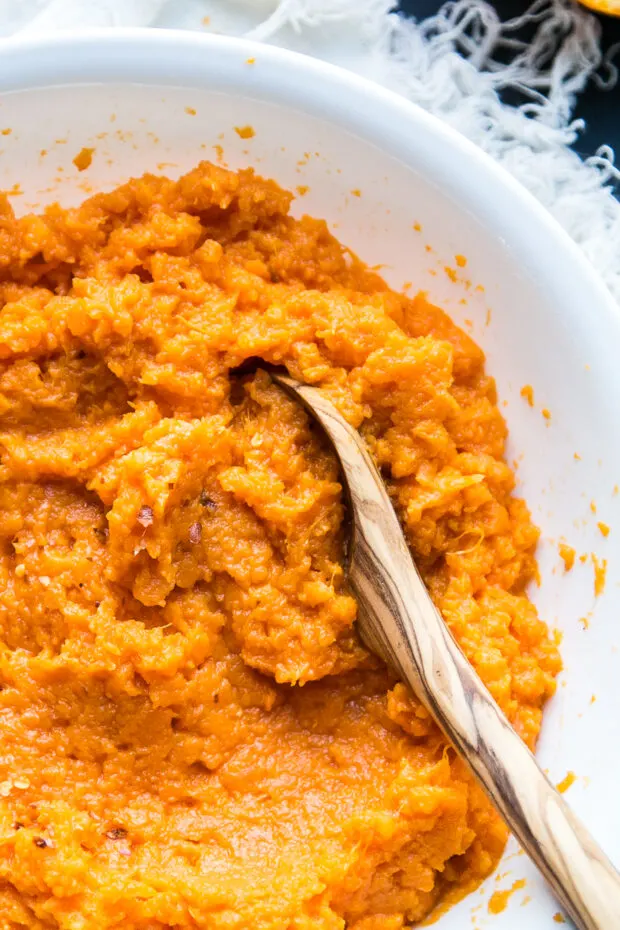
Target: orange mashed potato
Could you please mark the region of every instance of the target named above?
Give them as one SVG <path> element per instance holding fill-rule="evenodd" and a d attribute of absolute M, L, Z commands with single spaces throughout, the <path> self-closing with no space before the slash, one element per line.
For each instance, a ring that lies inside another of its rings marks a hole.
<path fill-rule="evenodd" d="M 0 925 L 3 930 L 135 930 L 397 930 L 473 887 L 497 863 L 507 830 L 425 710 L 361 644 L 355 630 L 356 608 L 343 572 L 343 505 L 337 464 L 318 427 L 263 374 L 237 379 L 230 369 L 258 356 L 322 388 L 363 435 L 382 469 L 422 573 L 450 629 L 524 740 L 533 747 L 559 665 L 556 647 L 524 591 L 534 574 L 537 534 L 503 457 L 506 432 L 481 350 L 434 305 L 394 293 L 333 238 L 322 220 L 289 217 L 291 195 L 248 171 L 234 173 L 204 163 L 177 182 L 148 175 L 74 208 L 15 218 L 6 200 L 0 206 Z"/>

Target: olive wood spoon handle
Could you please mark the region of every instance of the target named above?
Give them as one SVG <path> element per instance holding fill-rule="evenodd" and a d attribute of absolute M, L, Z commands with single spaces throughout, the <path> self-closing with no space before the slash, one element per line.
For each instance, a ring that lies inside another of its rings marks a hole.
<path fill-rule="evenodd" d="M 548 881 L 561 904 L 580 930 L 613 930 L 620 927 L 620 875 L 542 771 L 531 752 L 520 739 L 456 643 L 430 597 L 413 560 L 385 486 L 357 430 L 350 427 L 320 390 L 303 384 L 287 376 L 271 373 L 272 379 L 299 400 L 317 418 L 331 440 L 340 461 L 350 499 L 352 527 L 349 549 L 348 579 L 359 605 L 358 629 L 367 646 L 392 667 L 413 690 L 466 761 L 521 844 Z"/>

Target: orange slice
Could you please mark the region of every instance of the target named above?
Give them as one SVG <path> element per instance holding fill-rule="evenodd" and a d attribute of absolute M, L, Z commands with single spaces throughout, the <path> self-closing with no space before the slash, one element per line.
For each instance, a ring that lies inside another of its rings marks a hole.
<path fill-rule="evenodd" d="M 600 13 L 616 16 L 620 17 L 620 0 L 579 0 L 582 4 Z"/>

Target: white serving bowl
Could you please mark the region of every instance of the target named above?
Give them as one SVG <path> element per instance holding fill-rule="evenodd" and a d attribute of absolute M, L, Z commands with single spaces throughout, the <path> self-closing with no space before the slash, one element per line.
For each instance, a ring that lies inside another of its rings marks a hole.
<path fill-rule="evenodd" d="M 620 586 L 619 582 L 620 500 L 613 488 L 620 479 L 620 432 L 619 309 L 582 256 L 558 226 L 519 185 L 467 141 L 413 105 L 345 71 L 281 50 L 224 38 L 163 31 L 119 31 L 4 44 L 0 58 L 0 130 L 12 130 L 0 136 L 0 188 L 17 190 L 13 204 L 19 213 L 57 199 L 65 206 L 147 170 L 176 174 L 220 153 L 231 167 L 251 166 L 287 187 L 309 186 L 293 209 L 326 218 L 338 237 L 370 264 L 380 264 L 391 285 L 426 291 L 464 325 L 486 350 L 510 429 L 510 457 L 518 459 L 519 486 L 544 534 L 540 550 L 541 584 L 532 594 L 545 620 L 562 631 L 565 671 L 545 719 L 538 757 L 557 783 L 571 770 L 578 776 L 567 797 L 612 858 L 620 863 L 620 805 L 618 798 L 620 727 Z M 510 930 L 551 928 L 558 908 L 534 870 L 511 843 L 497 875 L 440 919 L 442 930 L 472 925 Z M 592 561 L 581 562 L 565 577 L 557 546 L 561 539 L 608 562 L 605 592 L 595 600 Z M 523 877 L 527 881 L 498 916 L 488 914 L 488 898 Z M 94 147 L 92 166 L 80 174 L 72 160 L 83 147 Z M 524 384 L 534 386 L 534 409 L 519 394 Z M 243 140 L 234 128 L 252 126 L 255 137 Z M 596 525 L 599 520 L 611 526 L 606 539 Z M 456 265 L 456 254 L 467 257 L 465 269 Z"/>

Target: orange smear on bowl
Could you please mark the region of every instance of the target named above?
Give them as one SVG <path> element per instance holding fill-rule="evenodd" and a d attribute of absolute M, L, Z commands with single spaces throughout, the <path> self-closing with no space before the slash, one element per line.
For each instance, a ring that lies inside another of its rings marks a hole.
<path fill-rule="evenodd" d="M 83 171 L 90 167 L 95 149 L 88 147 L 83 147 L 73 160 L 73 163 L 79 172 Z"/>
<path fill-rule="evenodd" d="M 520 392 L 521 397 L 522 397 L 526 400 L 530 407 L 534 407 L 534 391 L 532 385 L 527 385 L 523 386 Z"/>
<path fill-rule="evenodd" d="M 565 572 L 569 572 L 574 566 L 576 555 L 575 549 L 566 543 L 560 543 L 558 547 L 559 553 L 564 563 L 564 568 Z"/>
<path fill-rule="evenodd" d="M 506 908 L 510 899 L 515 892 L 525 887 L 525 879 L 521 879 L 514 882 L 510 889 L 495 892 L 491 897 L 488 904 L 489 913 L 494 914 L 502 913 Z"/>
<path fill-rule="evenodd" d="M 234 127 L 235 131 L 240 138 L 245 139 L 252 139 L 255 135 L 255 131 L 253 127 L 249 125 L 241 127 Z"/>
<path fill-rule="evenodd" d="M 569 771 L 565 777 L 556 785 L 557 790 L 561 793 L 565 793 L 575 782 L 578 779 L 574 772 Z"/>
<path fill-rule="evenodd" d="M 600 559 L 592 552 L 591 557 L 594 568 L 594 589 L 595 597 L 598 597 L 603 594 L 606 581 L 607 563 L 607 559 Z"/>

